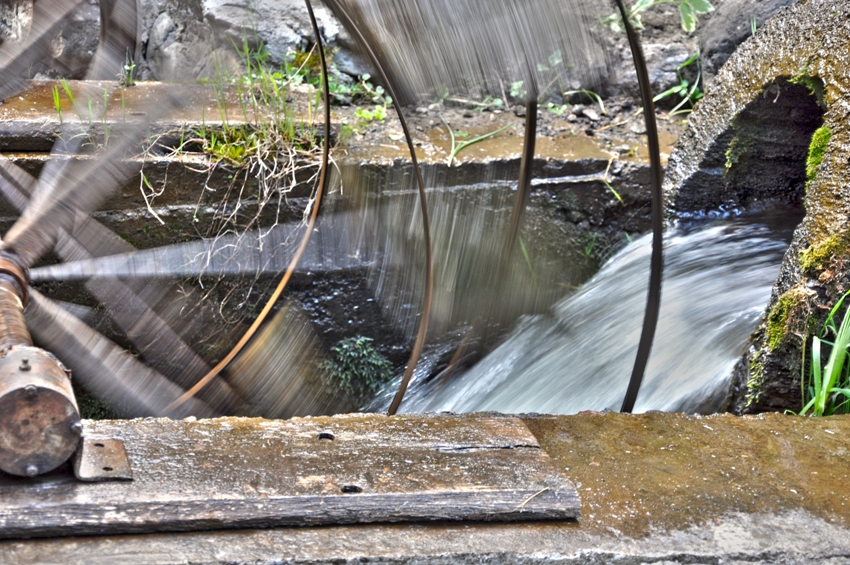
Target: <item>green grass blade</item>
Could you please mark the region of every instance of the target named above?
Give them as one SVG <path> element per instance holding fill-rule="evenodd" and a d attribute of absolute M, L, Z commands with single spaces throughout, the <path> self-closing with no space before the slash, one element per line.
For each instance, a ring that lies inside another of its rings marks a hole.
<path fill-rule="evenodd" d="M 454 159 L 461 151 L 470 146 L 495 136 L 514 126 L 512 123 L 497 130 L 485 134 L 463 143 L 454 148 L 449 158 L 449 164 L 450 166 Z M 454 136 L 452 136 L 452 137 L 454 146 Z"/>
<path fill-rule="evenodd" d="M 812 371 L 814 394 L 813 393 L 814 412 L 816 416 L 822 416 L 823 410 L 820 400 L 821 396 L 822 386 L 821 359 L 821 342 L 818 337 L 814 337 L 812 345 Z"/>

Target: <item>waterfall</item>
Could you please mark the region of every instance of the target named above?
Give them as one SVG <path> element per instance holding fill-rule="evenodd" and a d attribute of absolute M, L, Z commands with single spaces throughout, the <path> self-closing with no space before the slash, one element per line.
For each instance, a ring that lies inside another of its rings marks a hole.
<path fill-rule="evenodd" d="M 637 346 L 646 297 L 651 235 L 638 239 L 610 259 L 596 275 L 579 290 L 560 301 L 547 315 L 524 317 L 506 339 L 471 369 L 443 384 L 436 379 L 416 383 L 408 393 L 402 412 L 493 410 L 508 413 L 533 412 L 567 414 L 585 410 L 618 409 L 624 395 Z M 660 321 L 646 376 L 637 401 L 636 411 L 659 410 L 694 412 L 710 412 L 723 408 L 732 368 L 741 355 L 747 337 L 757 326 L 778 273 L 791 231 L 772 228 L 765 224 L 738 220 L 686 228 L 671 228 L 665 236 L 665 272 Z M 372 405 L 377 408 L 386 402 L 387 391 Z"/>

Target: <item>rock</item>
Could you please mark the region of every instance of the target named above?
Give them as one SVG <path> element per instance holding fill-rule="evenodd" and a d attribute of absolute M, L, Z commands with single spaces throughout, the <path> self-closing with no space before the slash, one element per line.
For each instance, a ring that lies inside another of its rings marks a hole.
<path fill-rule="evenodd" d="M 643 47 L 653 91 L 657 95 L 681 83 L 680 72 L 684 78 L 691 77 L 691 81 L 695 76 L 691 69 L 679 69 L 691 56 L 696 50 L 696 46 L 691 47 L 682 43 L 646 43 Z M 637 77 L 631 57 L 631 52 L 627 46 L 622 49 L 619 58 L 620 62 L 616 79 L 616 84 L 620 90 L 637 98 L 639 94 Z M 672 107 L 682 99 L 676 95 L 660 100 L 658 104 Z"/>
<path fill-rule="evenodd" d="M 29 77 L 40 76 L 44 78 L 62 77 L 71 79 L 83 78 L 98 45 L 99 29 L 99 9 L 96 2 L 83 2 L 66 18 L 52 34 L 50 58 L 39 62 L 27 69 Z M 33 17 L 33 0 L 4 0 L 0 5 L 0 41 L 19 41 L 25 38 L 29 32 Z"/>
<path fill-rule="evenodd" d="M 242 64 L 239 54 L 245 44 L 254 52 L 262 45 L 267 55 L 266 64 L 274 68 L 283 66 L 294 51 L 308 49 L 313 42 L 312 28 L 302 0 L 174 0 L 167 2 L 160 0 L 143 0 L 143 14 L 141 25 L 144 59 L 142 65 L 144 78 L 159 80 L 213 78 L 217 67 L 226 71 L 234 70 Z M 339 46 L 339 41 L 348 41 L 340 26 L 326 8 L 316 3 L 315 12 L 325 44 L 331 47 Z M 335 67 L 356 76 L 368 70 L 356 54 L 342 50 L 334 55 Z"/>
<path fill-rule="evenodd" d="M 588 109 L 590 108 L 584 110 L 584 116 L 591 120 L 592 121 L 597 121 L 601 118 L 600 117 L 598 113 L 592 109 Z"/>
<path fill-rule="evenodd" d="M 794 4 L 797 0 L 725 0 L 712 15 L 700 32 L 700 49 L 702 70 L 706 84 L 710 82 L 720 68 L 724 64 L 739 45 L 752 35 L 752 23 L 754 19 L 759 30 L 781 8 Z"/>

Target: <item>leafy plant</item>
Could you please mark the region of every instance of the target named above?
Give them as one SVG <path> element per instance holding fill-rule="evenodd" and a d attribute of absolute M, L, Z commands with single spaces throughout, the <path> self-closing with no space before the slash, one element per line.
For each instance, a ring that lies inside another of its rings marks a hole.
<path fill-rule="evenodd" d="M 461 131 L 455 133 L 442 115 L 440 117 L 447 129 L 449 133 L 451 141 L 451 148 L 449 156 L 447 160 L 447 166 L 451 167 L 458 153 L 468 147 L 499 134 L 514 126 L 511 124 L 459 144 L 457 142 L 457 137 L 467 137 L 470 133 Z"/>
<path fill-rule="evenodd" d="M 375 120 L 380 121 L 384 121 L 387 116 L 387 110 L 386 105 L 379 104 L 374 106 L 372 109 L 362 108 L 358 108 L 355 113 L 358 118 L 364 121 L 371 121 Z"/>
<path fill-rule="evenodd" d="M 715 10 L 709 0 L 637 0 L 628 14 L 629 20 L 636 29 L 643 29 L 641 18 L 641 13 L 652 7 L 660 4 L 671 3 L 677 4 L 679 9 L 682 27 L 686 32 L 691 33 L 695 31 L 699 16 Z M 609 26 L 612 30 L 618 33 L 624 31 L 623 21 L 619 12 L 615 12 L 603 20 L 604 24 Z"/>
<path fill-rule="evenodd" d="M 680 83 L 659 94 L 652 99 L 655 103 L 669 96 L 678 95 L 683 99 L 668 113 L 671 116 L 679 114 L 690 113 L 696 103 L 704 97 L 704 93 L 699 87 L 701 76 L 701 70 L 699 62 L 699 51 L 677 67 L 677 73 Z M 682 70 L 693 64 L 697 64 L 697 76 L 692 84 L 682 76 Z M 682 108 L 686 104 L 690 104 L 690 108 Z"/>
<path fill-rule="evenodd" d="M 850 413 L 850 363 L 846 363 L 850 344 L 850 317 L 846 310 L 841 324 L 837 328 L 835 318 L 845 299 L 850 294 L 849 290 L 838 301 L 831 311 L 818 336 L 812 336 L 812 345 L 810 371 L 807 388 L 801 379 L 801 386 L 804 399 L 809 399 L 798 414 L 803 415 L 810 413 L 815 416 L 826 416 L 838 413 Z M 824 343 L 831 347 L 826 365 L 822 366 L 822 347 Z M 834 335 L 834 341 L 828 341 L 824 338 L 829 334 Z M 805 347 L 803 353 L 805 359 Z"/>
<path fill-rule="evenodd" d="M 509 93 L 511 98 L 517 99 L 521 99 L 527 97 L 527 91 L 524 86 L 524 81 L 517 81 L 511 83 Z"/>
<path fill-rule="evenodd" d="M 334 383 L 344 392 L 353 396 L 358 399 L 363 399 L 379 390 L 381 386 L 392 378 L 392 366 L 389 360 L 381 354 L 373 347 L 371 338 L 360 336 L 342 339 L 331 350 L 330 359 L 323 364 L 325 369 L 329 372 Z"/>

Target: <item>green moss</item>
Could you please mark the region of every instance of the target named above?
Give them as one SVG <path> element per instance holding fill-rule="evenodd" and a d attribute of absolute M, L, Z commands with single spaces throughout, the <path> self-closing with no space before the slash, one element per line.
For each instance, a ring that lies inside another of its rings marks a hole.
<path fill-rule="evenodd" d="M 747 131 L 739 131 L 729 144 L 725 154 L 726 158 L 726 167 L 727 171 L 731 169 L 740 161 L 741 157 L 747 153 L 752 148 L 755 143 L 755 138 L 751 132 Z"/>
<path fill-rule="evenodd" d="M 809 149 L 806 165 L 806 176 L 808 180 L 814 179 L 818 168 L 823 160 L 825 150 L 828 145 L 831 138 L 831 131 L 827 126 L 823 126 L 814 132 Z"/>
<path fill-rule="evenodd" d="M 811 273 L 824 270 L 831 259 L 845 251 L 850 241 L 850 231 L 843 234 L 836 234 L 819 243 L 815 244 L 811 246 L 800 254 L 800 264 L 802 271 Z"/>
<path fill-rule="evenodd" d="M 793 314 L 800 311 L 801 307 L 805 305 L 806 298 L 813 292 L 802 287 L 798 286 L 791 289 L 782 295 L 768 315 L 766 332 L 767 344 L 769 351 L 774 351 L 782 342 L 785 338 L 791 325 L 792 317 Z"/>
<path fill-rule="evenodd" d="M 806 87 L 812 95 L 816 96 L 818 105 L 826 110 L 825 85 L 822 79 L 819 77 L 811 75 L 808 66 L 805 69 L 801 70 L 799 74 L 791 78 L 789 82 Z"/>
<path fill-rule="evenodd" d="M 765 367 L 764 355 L 762 350 L 757 350 L 751 357 L 749 363 L 749 376 L 747 384 L 746 406 L 748 408 L 760 399 L 761 387 L 765 381 L 765 377 L 764 373 Z"/>

